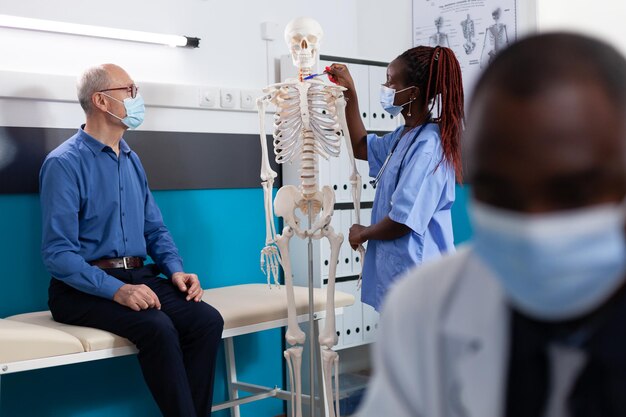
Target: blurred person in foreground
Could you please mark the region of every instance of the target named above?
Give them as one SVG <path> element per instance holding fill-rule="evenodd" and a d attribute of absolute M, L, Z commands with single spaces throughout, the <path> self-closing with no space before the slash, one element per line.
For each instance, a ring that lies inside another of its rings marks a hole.
<path fill-rule="evenodd" d="M 472 185 L 471 217 L 475 240 L 455 254 L 410 272 L 389 296 L 383 309 L 381 332 L 375 351 L 375 374 L 359 417 L 460 416 L 478 417 L 511 416 L 537 417 L 626 416 L 626 290 L 626 254 L 624 198 L 626 194 L 626 61 L 613 47 L 594 39 L 575 34 L 558 33 L 533 36 L 516 43 L 497 56 L 478 82 L 470 107 L 467 133 L 469 181 Z"/>

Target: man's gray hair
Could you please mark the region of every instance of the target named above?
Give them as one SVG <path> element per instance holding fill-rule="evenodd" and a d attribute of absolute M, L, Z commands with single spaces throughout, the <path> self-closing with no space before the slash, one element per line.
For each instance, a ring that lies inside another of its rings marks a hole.
<path fill-rule="evenodd" d="M 91 114 L 94 110 L 91 98 L 94 93 L 107 88 L 110 82 L 108 73 L 103 65 L 92 67 L 84 71 L 82 75 L 78 78 L 77 85 L 77 94 L 79 102 L 81 106 L 87 115 Z"/>

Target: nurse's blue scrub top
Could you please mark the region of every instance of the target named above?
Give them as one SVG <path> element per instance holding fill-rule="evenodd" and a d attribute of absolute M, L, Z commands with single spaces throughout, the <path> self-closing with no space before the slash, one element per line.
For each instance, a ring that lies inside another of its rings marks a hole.
<path fill-rule="evenodd" d="M 402 237 L 392 240 L 369 240 L 363 266 L 362 301 L 379 310 L 386 293 L 393 283 L 407 270 L 426 261 L 454 251 L 451 210 L 455 197 L 455 176 L 454 169 L 443 158 L 439 127 L 436 123 L 430 123 L 420 132 L 419 137 L 415 138 L 419 126 L 406 133 L 400 140 L 377 186 L 372 212 L 371 224 L 379 223 L 385 216 L 389 216 L 391 220 L 408 226 L 412 231 Z M 393 145 L 401 136 L 404 125 L 381 138 L 371 133 L 367 138 L 370 177 L 376 177 Z"/>

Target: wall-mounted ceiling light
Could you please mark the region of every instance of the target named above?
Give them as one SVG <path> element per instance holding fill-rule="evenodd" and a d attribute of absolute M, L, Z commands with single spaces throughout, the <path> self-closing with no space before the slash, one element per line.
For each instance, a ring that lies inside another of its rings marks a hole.
<path fill-rule="evenodd" d="M 5 15 L 0 15 L 0 27 L 31 30 L 103 38 L 132 41 L 143 43 L 161 44 L 174 47 L 186 47 L 195 48 L 199 47 L 200 38 L 138 31 L 70 23 Z"/>

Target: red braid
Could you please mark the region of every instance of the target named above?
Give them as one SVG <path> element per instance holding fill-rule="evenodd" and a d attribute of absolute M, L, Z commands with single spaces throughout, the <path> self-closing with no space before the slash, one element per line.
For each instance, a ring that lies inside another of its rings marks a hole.
<path fill-rule="evenodd" d="M 407 81 L 419 87 L 421 91 L 425 91 L 424 98 L 424 106 L 428 106 L 429 101 L 433 100 L 430 110 L 437 104 L 439 112 L 439 116 L 436 120 L 440 128 L 443 153 L 443 159 L 454 168 L 457 181 L 461 184 L 463 179 L 460 143 L 464 120 L 464 96 L 460 66 L 452 50 L 445 47 L 432 47 L 419 46 L 408 50 L 399 57 L 407 64 Z"/>

